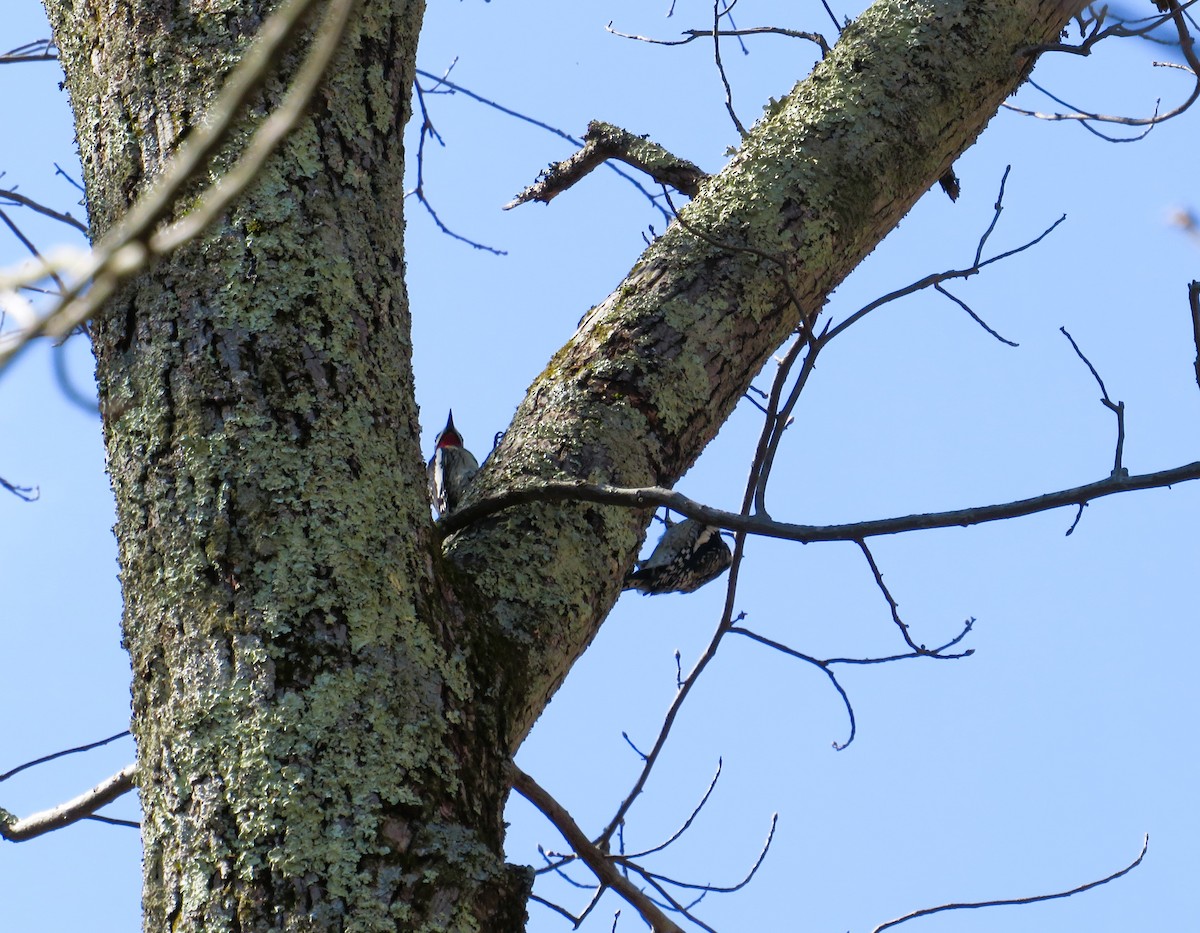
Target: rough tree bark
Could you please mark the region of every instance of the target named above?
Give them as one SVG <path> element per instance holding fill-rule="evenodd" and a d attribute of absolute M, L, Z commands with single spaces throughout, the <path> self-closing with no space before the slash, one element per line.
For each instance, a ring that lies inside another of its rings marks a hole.
<path fill-rule="evenodd" d="M 644 533 L 647 515 L 588 503 L 527 505 L 481 523 L 442 545 L 428 515 L 409 354 L 410 319 L 403 279 L 403 144 L 423 4 L 409 0 L 364 0 L 341 55 L 311 111 L 249 193 L 214 229 L 128 286 L 92 324 L 119 539 L 143 806 L 146 930 L 521 930 L 529 876 L 503 862 L 504 765 L 609 611 Z M 799 325 L 972 141 L 1033 64 L 1029 48 L 1056 38 L 1073 10 L 1057 0 L 881 0 L 847 32 L 829 57 L 750 133 L 739 153 L 672 226 L 538 377 L 472 497 L 549 478 L 672 485 L 700 454 L 773 349 Z M 109 229 L 198 119 L 273 4 L 258 0 L 46 0 L 73 99 L 94 235 Z M 258 116 L 279 102 L 294 60 L 261 93 Z"/>

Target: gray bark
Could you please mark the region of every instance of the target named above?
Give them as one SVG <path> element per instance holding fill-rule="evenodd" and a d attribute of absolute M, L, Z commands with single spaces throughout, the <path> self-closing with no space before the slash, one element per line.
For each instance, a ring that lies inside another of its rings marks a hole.
<path fill-rule="evenodd" d="M 315 106 L 247 195 L 209 232 L 128 286 L 91 325 L 117 520 L 144 817 L 146 930 L 521 930 L 529 878 L 502 861 L 504 765 L 612 607 L 644 532 L 647 515 L 588 503 L 525 505 L 466 530 L 440 546 L 429 517 L 410 366 L 409 314 L 403 280 L 402 129 L 408 116 L 421 2 L 367 0 Z M 472 497 L 549 478 L 670 486 L 696 460 L 772 350 L 803 321 L 969 144 L 1032 64 L 1023 48 L 1055 39 L 1071 11 L 1050 0 L 882 0 L 845 34 L 831 56 L 753 130 L 727 169 L 708 181 L 684 216 L 696 235 L 675 223 L 538 377 L 502 445 L 472 488 Z M 271 5 L 253 0 L 184 6 L 171 0 L 46 0 L 72 93 L 94 234 L 108 230 L 196 121 Z M 262 91 L 259 116 L 279 101 L 294 60 Z"/>

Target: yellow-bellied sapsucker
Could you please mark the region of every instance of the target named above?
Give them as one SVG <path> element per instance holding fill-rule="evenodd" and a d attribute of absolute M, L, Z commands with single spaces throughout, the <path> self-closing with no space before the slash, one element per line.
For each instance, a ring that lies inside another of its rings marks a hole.
<path fill-rule="evenodd" d="M 717 577 L 728 568 L 732 560 L 732 553 L 717 528 L 689 518 L 677 523 L 669 524 L 650 556 L 625 578 L 625 589 L 638 589 L 645 595 L 679 592 L 690 593 Z"/>
<path fill-rule="evenodd" d="M 428 486 L 431 501 L 440 518 L 457 507 L 468 484 L 478 469 L 478 463 L 475 457 L 463 447 L 463 439 L 455 427 L 451 410 L 445 427 L 436 439 L 434 453 L 427 465 Z"/>

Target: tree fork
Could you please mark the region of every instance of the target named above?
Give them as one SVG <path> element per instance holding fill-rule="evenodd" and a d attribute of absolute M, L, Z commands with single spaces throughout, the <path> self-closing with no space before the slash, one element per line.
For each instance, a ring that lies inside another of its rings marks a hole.
<path fill-rule="evenodd" d="M 520 930 L 529 878 L 502 862 L 505 763 L 612 606 L 644 530 L 645 514 L 611 506 L 541 503 L 488 519 L 449 540 L 444 556 L 430 525 L 410 364 L 409 310 L 403 280 L 403 126 L 409 115 L 421 2 L 364 0 L 336 65 L 305 119 L 242 200 L 208 232 L 126 287 L 91 324 L 117 521 L 143 807 L 146 930 Z M 502 445 L 476 482 L 481 493 L 553 478 L 629 486 L 672 485 L 694 461 L 774 348 L 799 325 L 972 141 L 1032 64 L 1020 50 L 1054 40 L 1074 9 L 1048 0 L 883 0 L 868 11 L 805 82 L 770 110 L 726 169 L 705 183 L 682 224 L 673 224 L 535 381 Z M 197 119 L 273 4 L 253 2 L 184 8 L 172 0 L 46 0 L 71 93 L 95 236 L 111 227 Z M 278 104 L 299 52 L 263 88 L 258 114 Z M 213 175 L 233 160 L 232 150 L 214 161 Z"/>

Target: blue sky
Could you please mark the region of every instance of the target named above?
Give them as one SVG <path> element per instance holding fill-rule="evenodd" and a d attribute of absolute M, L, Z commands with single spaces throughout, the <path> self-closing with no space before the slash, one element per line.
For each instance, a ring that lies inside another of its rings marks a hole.
<path fill-rule="evenodd" d="M 856 742 L 836 753 L 849 728 L 840 701 L 818 670 L 731 637 L 695 692 L 625 833 L 631 849 L 659 842 L 685 819 L 722 758 L 724 771 L 710 803 L 681 841 L 652 864 L 671 876 L 723 885 L 738 880 L 757 855 L 773 813 L 780 813 L 774 845 L 755 881 L 737 895 L 709 896 L 698 912 L 718 930 L 864 930 L 921 906 L 1059 891 L 1110 873 L 1132 860 L 1150 832 L 1147 861 L 1123 880 L 1069 900 L 914 920 L 926 931 L 1186 929 L 1197 870 L 1196 729 L 1195 527 L 1200 491 L 1187 484 L 1093 503 L 1069 538 L 1070 508 L 1002 524 L 876 539 L 872 550 L 918 642 L 945 642 L 974 616 L 970 659 L 846 668 L 839 673 L 858 717 Z M 1046 123 L 1002 112 L 956 167 L 964 192 L 956 205 L 935 189 L 834 295 L 827 311 L 837 317 L 930 272 L 968 265 L 1010 163 L 1004 214 L 990 242 L 997 251 L 1025 243 L 1065 213 L 1068 219 L 1042 244 L 953 289 L 1018 348 L 998 344 L 948 300 L 926 292 L 878 310 L 828 348 L 801 403 L 773 479 L 769 506 L 777 519 L 838 522 L 1000 502 L 1103 478 L 1111 467 L 1115 420 L 1058 328 L 1065 325 L 1127 408 L 1125 465 L 1142 473 L 1196 460 L 1200 406 L 1185 286 L 1200 273 L 1200 250 L 1167 219 L 1174 208 L 1196 204 L 1196 115 L 1187 115 L 1126 146 L 1102 142 L 1074 123 Z M 458 95 L 428 98 L 444 146 L 428 149 L 425 187 L 443 221 L 457 232 L 508 251 L 501 258 L 444 237 L 410 200 L 409 257 L 417 385 L 427 448 L 451 406 L 467 442 L 481 457 L 534 378 L 586 311 L 617 285 L 662 219 L 633 188 L 603 170 L 547 206 L 498 209 L 570 145 Z M 128 724 L 128 666 L 120 649 L 113 517 L 98 420 L 63 397 L 44 345 L 0 378 L 0 477 L 41 489 L 35 504 L 0 495 L 0 625 L 6 662 L 0 682 L 0 768 L 117 732 Z M 669 49 L 612 37 L 603 27 L 666 38 L 710 22 L 710 4 L 627 1 L 562 3 L 433 3 L 419 64 L 490 98 L 579 136 L 591 118 L 622 124 L 715 171 L 736 139 L 707 44 Z M 725 592 L 719 583 L 690 596 L 624 596 L 517 758 L 592 833 L 608 821 L 640 765 L 621 733 L 648 747 L 675 689 L 675 650 L 688 669 L 715 627 Z M 881 656 L 902 650 L 886 606 L 857 547 L 752 542 L 737 602 L 750 628 L 816 657 Z M 88 822 L 19 846 L 0 845 L 0 929 L 124 931 L 136 927 L 141 865 L 135 832 Z M 54 64 L 0 67 L 0 185 L 82 217 L 78 194 L 54 166 L 79 179 L 69 113 Z M 1156 50 L 1132 44 L 1041 62 L 1034 79 L 1079 107 L 1142 116 L 1187 96 L 1187 76 L 1151 65 Z M 809 70 L 810 45 L 766 36 L 723 53 L 744 122 Z M 133 756 L 128 740 L 0 783 L 0 806 L 23 815 L 65 800 L 117 770 Z M 736 509 L 761 417 L 743 404 L 678 488 L 701 501 Z M 742 0 L 737 23 L 833 31 L 820 5 Z M 534 863 L 537 843 L 561 849 L 556 832 L 521 800 L 510 805 L 510 859 Z M 0 35 L 3 50 L 47 35 L 36 0 L 11 0 Z M 609 894 L 583 929 L 641 929 L 630 910 Z M 5 208 L 41 247 L 77 240 L 66 228 Z M 91 358 L 78 337 L 62 350 L 73 382 L 89 385 Z M 578 911 L 587 894 L 550 881 L 536 890 Z M 557 915 L 532 904 L 530 931 L 570 929 Z M 0 264 L 22 259 L 24 248 L 0 228 Z M 1028 86 L 1016 101 L 1042 111 L 1054 104 Z M 135 816 L 130 799 L 109 811 Z"/>

